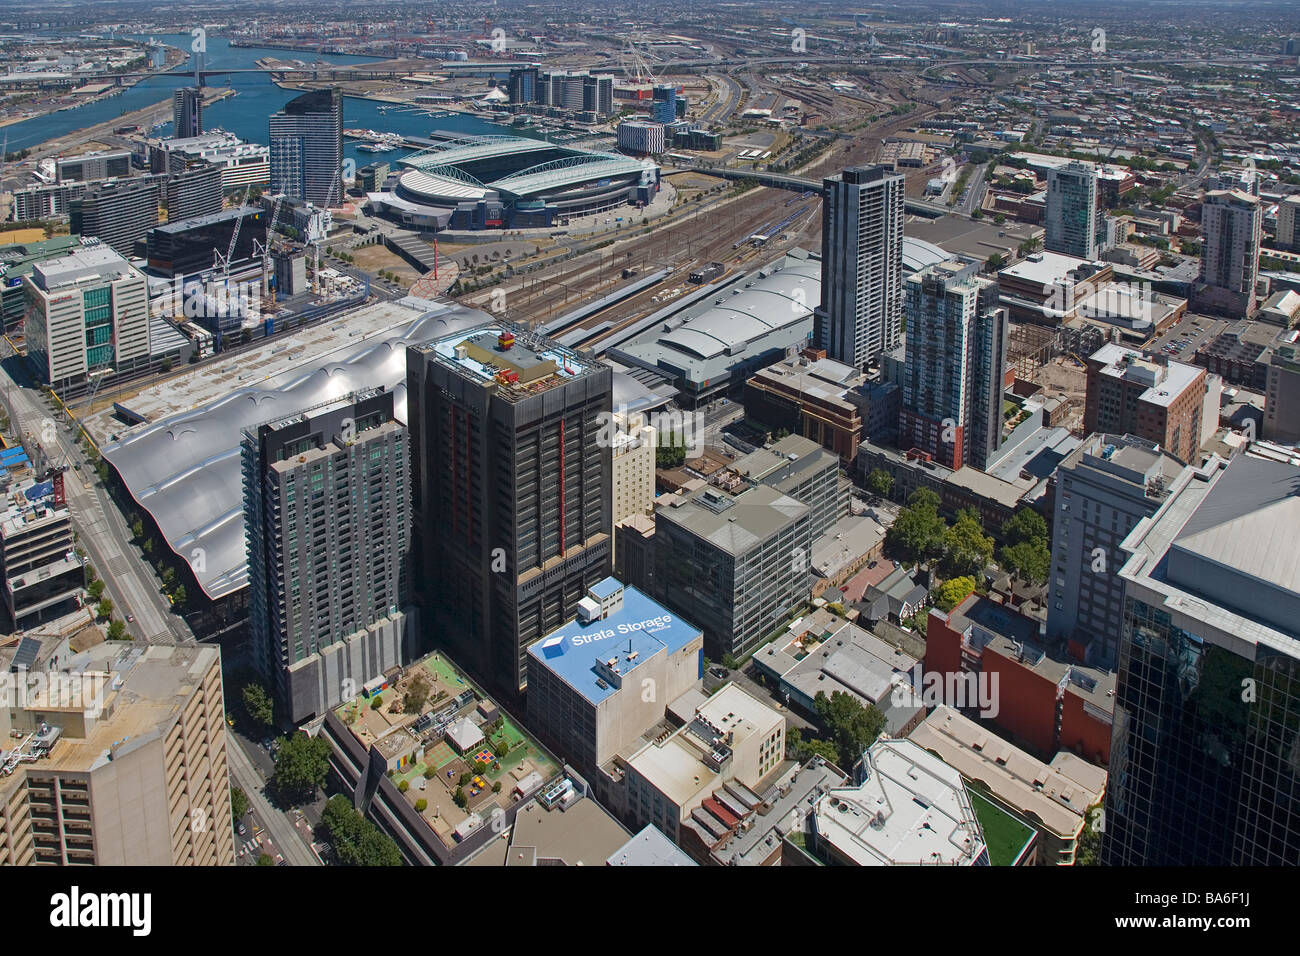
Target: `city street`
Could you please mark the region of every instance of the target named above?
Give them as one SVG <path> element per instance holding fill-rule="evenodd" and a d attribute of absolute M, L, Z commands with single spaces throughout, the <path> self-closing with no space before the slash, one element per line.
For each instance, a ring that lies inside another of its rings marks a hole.
<path fill-rule="evenodd" d="M 232 785 L 241 788 L 246 795 L 253 815 L 265 828 L 265 832 L 258 835 L 275 850 L 265 849 L 269 855 L 281 854 L 289 865 L 306 866 L 320 865 L 301 829 L 284 813 L 273 806 L 266 795 L 266 782 L 246 750 L 249 746 L 238 733 L 228 732 L 226 736 L 229 773 Z M 256 835 L 251 832 L 243 837 L 236 835 L 236 846 L 239 847 Z"/>
<path fill-rule="evenodd" d="M 50 466 L 68 465 L 63 485 L 79 543 L 105 583 L 105 592 L 122 618 L 135 617 L 126 627 L 130 634 L 150 643 L 176 644 L 194 642 L 188 627 L 171 610 L 152 568 L 147 565 L 131 542 L 132 535 L 126 521 L 99 482 L 65 421 L 58 421 L 44 405 L 40 393 L 25 385 L 26 377 L 12 365 L 19 360 L 5 342 L 6 356 L 0 362 L 0 388 L 14 428 L 31 450 L 39 449 Z"/>

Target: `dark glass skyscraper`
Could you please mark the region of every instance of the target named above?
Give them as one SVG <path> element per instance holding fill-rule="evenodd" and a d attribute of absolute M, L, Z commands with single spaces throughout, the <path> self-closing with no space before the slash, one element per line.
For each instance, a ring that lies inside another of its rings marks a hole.
<path fill-rule="evenodd" d="M 269 119 L 270 191 L 326 207 L 340 204 L 343 194 L 342 173 L 343 151 L 343 95 L 339 88 L 312 91 L 296 97 Z"/>
<path fill-rule="evenodd" d="M 202 118 L 203 104 L 202 90 L 197 87 L 183 87 L 175 90 L 173 94 L 173 137 L 178 139 L 194 137 L 203 134 L 203 122 Z"/>
<path fill-rule="evenodd" d="M 578 601 L 611 571 L 611 451 L 600 439 L 612 402 L 612 370 L 551 341 L 503 322 L 486 322 L 408 350 L 408 421 L 412 438 L 413 534 L 417 584 L 438 632 L 459 659 L 504 691 L 516 692 L 525 685 L 527 646 L 576 616 Z"/>
<path fill-rule="evenodd" d="M 1129 556 L 1120 573 L 1125 585 L 1125 614 L 1102 845 L 1102 861 L 1112 865 L 1300 865 L 1300 552 L 1294 529 L 1300 525 L 1300 467 L 1240 454 L 1228 463 L 1214 457 L 1203 468 L 1183 471 L 1156 515 L 1141 522 L 1121 546 Z"/>

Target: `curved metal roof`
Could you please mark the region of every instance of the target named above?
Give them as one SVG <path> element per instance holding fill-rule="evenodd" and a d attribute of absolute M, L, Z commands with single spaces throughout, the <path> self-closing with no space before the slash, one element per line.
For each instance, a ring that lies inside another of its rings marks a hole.
<path fill-rule="evenodd" d="M 951 259 L 952 255 L 936 245 L 919 239 L 904 236 L 902 246 L 902 260 L 903 268 L 909 272 L 916 272 L 928 266 Z"/>
<path fill-rule="evenodd" d="M 724 292 L 724 300 L 659 338 L 659 342 L 704 359 L 708 359 L 757 339 L 770 331 L 807 318 L 820 300 L 820 264 L 816 262 L 793 263 L 756 281 L 736 293 Z"/>
<path fill-rule="evenodd" d="M 432 165 L 454 165 L 505 156 L 552 150 L 572 151 L 572 147 L 564 147 L 541 139 L 503 135 L 490 135 L 481 137 L 458 139 L 434 146 L 400 160 L 401 164 L 417 169 Z"/>
<path fill-rule="evenodd" d="M 362 342 L 281 374 L 256 387 L 241 388 L 220 399 L 132 431 L 103 449 L 103 457 L 113 466 L 138 504 L 151 514 L 171 548 L 189 564 L 201 588 L 214 600 L 245 587 L 248 575 L 244 523 L 240 444 L 242 429 L 279 417 L 287 417 L 361 388 L 381 386 L 395 391 L 395 417 L 406 421 L 406 347 L 435 339 L 491 319 L 484 312 L 451 305 L 420 315 L 391 335 Z"/>

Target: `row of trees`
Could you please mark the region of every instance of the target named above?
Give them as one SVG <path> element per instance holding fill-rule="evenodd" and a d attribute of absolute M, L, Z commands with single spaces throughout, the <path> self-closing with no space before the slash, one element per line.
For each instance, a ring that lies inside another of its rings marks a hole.
<path fill-rule="evenodd" d="M 344 795 L 336 795 L 327 802 L 322 818 L 322 824 L 328 833 L 339 863 L 348 866 L 401 866 L 403 862 L 396 843 L 357 811 Z"/>

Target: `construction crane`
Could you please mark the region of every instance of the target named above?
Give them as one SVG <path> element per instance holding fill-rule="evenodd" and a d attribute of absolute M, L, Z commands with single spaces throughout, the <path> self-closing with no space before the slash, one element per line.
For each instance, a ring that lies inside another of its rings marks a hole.
<path fill-rule="evenodd" d="M 220 272 L 222 279 L 228 283 L 231 269 L 231 264 L 244 218 L 241 211 L 247 202 L 252 188 L 250 184 L 246 189 L 244 196 L 236 208 L 241 213 L 237 217 L 230 241 L 224 258 L 218 249 L 214 249 L 214 261 L 213 268 L 214 272 Z"/>
<path fill-rule="evenodd" d="M 276 305 L 276 292 L 271 279 L 271 246 L 272 238 L 284 197 L 282 192 L 275 197 L 264 243 L 254 240 L 254 255 L 261 254 L 262 268 L 262 295 L 269 296 L 271 305 Z"/>

